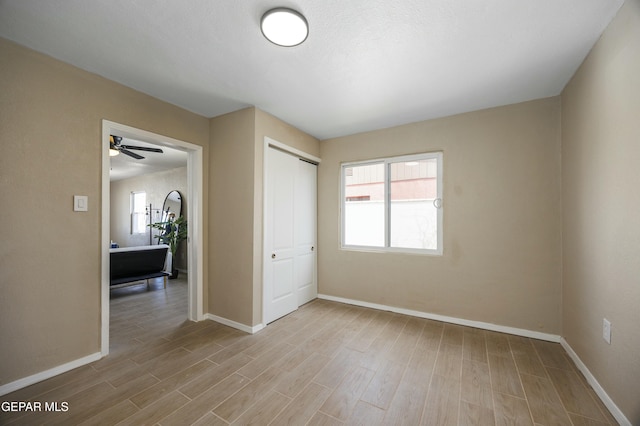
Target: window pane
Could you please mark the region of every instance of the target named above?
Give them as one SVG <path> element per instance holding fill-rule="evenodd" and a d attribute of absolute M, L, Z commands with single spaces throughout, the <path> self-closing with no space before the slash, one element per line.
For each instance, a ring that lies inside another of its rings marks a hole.
<path fill-rule="evenodd" d="M 146 192 L 134 192 L 133 194 L 132 192 L 133 200 L 133 206 L 132 211 L 138 213 L 145 212 L 146 202 Z"/>
<path fill-rule="evenodd" d="M 396 162 L 390 163 L 390 247 L 425 249 L 437 250 L 437 235 L 438 217 L 434 202 L 437 197 L 437 158 L 416 161 Z"/>
<path fill-rule="evenodd" d="M 384 170 L 384 163 L 345 167 L 344 172 L 344 245 L 365 246 L 384 247 L 385 243 Z"/>
<path fill-rule="evenodd" d="M 146 224 L 147 220 L 146 211 L 146 192 L 131 192 L 131 233 L 134 234 L 145 233 L 147 230 Z"/>

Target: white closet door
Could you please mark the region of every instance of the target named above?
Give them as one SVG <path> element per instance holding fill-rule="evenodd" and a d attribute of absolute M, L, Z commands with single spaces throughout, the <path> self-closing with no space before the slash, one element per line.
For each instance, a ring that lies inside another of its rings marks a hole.
<path fill-rule="evenodd" d="M 317 166 L 305 161 L 299 160 L 296 182 L 295 209 L 295 232 L 296 250 L 295 267 L 298 307 L 317 297 L 316 266 L 316 260 L 317 196 L 316 192 L 317 184 Z"/>
<path fill-rule="evenodd" d="M 316 262 L 316 203 L 317 167 L 294 156 L 270 147 L 267 151 L 265 230 L 265 261 L 264 298 L 265 322 L 269 323 L 295 310 L 301 305 L 317 297 Z"/>
<path fill-rule="evenodd" d="M 294 157 L 277 150 L 270 148 L 268 152 L 267 197 L 267 207 L 265 227 L 267 241 L 266 245 L 268 257 L 265 261 L 265 268 L 268 268 L 265 278 L 265 305 L 267 323 L 283 316 L 297 309 L 298 305 L 296 292 L 294 260 L 295 254 L 294 227 L 293 229 L 295 210 L 295 178 L 299 160 Z"/>

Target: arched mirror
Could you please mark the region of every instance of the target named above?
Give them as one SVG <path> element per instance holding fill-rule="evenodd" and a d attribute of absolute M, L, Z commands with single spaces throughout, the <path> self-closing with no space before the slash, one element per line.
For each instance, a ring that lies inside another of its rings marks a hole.
<path fill-rule="evenodd" d="M 182 197 L 179 191 L 173 190 L 167 195 L 163 204 L 162 212 L 162 221 L 164 222 L 168 221 L 172 212 L 177 220 L 181 215 L 182 207 Z"/>

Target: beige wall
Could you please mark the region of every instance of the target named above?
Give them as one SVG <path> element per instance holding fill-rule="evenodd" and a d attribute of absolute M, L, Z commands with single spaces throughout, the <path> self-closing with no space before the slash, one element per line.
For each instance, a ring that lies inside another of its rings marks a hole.
<path fill-rule="evenodd" d="M 209 187 L 211 192 L 209 209 L 211 213 L 209 241 L 210 247 L 208 263 L 210 269 L 208 303 L 209 313 L 246 325 L 252 325 L 253 284 L 253 234 L 254 150 L 253 138 L 255 123 L 255 108 L 249 108 L 239 111 L 210 119 L 210 173 Z"/>
<path fill-rule="evenodd" d="M 150 244 L 149 237 L 149 227 L 144 234 L 131 234 L 131 226 L 130 201 L 132 192 L 146 191 L 147 205 L 152 204 L 154 211 L 152 218 L 153 222 L 158 222 L 162 220 L 161 211 L 165 199 L 169 192 L 176 190 L 180 192 L 183 205 L 181 215 L 187 217 L 189 204 L 187 186 L 187 166 L 169 170 L 147 174 L 131 178 L 114 181 L 110 182 L 110 224 L 111 240 L 118 243 L 120 247 L 130 247 L 146 245 Z M 173 265 L 183 271 L 187 269 L 186 244 L 180 243 Z M 151 244 L 157 244 L 158 240 L 154 237 L 161 232 L 154 229 Z"/>
<path fill-rule="evenodd" d="M 262 255 L 263 173 L 264 137 L 266 136 L 313 155 L 319 155 L 319 145 L 316 139 L 270 115 L 256 108 L 249 108 L 211 119 L 211 160 L 210 187 L 215 197 L 210 198 L 211 219 L 210 256 L 209 313 L 249 326 L 259 325 L 262 320 Z"/>
<path fill-rule="evenodd" d="M 561 258 L 560 218 L 560 100 L 556 97 L 324 141 L 320 144 L 322 162 L 319 168 L 319 292 L 323 294 L 424 312 L 559 335 L 561 328 L 560 298 Z M 340 162 L 443 150 L 444 166 L 444 256 L 435 256 L 349 251 L 340 249 L 339 206 Z"/>
<path fill-rule="evenodd" d="M 101 128 L 103 118 L 203 146 L 207 155 L 209 120 L 4 40 L 0 39 L 0 190 L 4 224 L 0 249 L 0 340 L 0 386 L 100 351 L 101 171 Z M 88 195 L 89 212 L 73 212 L 73 195 Z"/>
<path fill-rule="evenodd" d="M 633 424 L 640 423 L 640 0 L 627 0 L 602 37 L 562 94 L 563 248 L 563 336 L 609 395 Z M 609 346 L 602 338 L 603 317 L 612 322 L 612 340 Z"/>

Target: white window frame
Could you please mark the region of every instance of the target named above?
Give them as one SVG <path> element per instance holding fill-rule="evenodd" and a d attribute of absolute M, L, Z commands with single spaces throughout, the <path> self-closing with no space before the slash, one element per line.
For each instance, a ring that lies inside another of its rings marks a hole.
<path fill-rule="evenodd" d="M 427 153 L 381 158 L 363 161 L 341 163 L 340 196 L 340 218 L 341 248 L 344 250 L 407 253 L 442 256 L 443 252 L 443 152 L 428 152 Z M 434 201 L 437 211 L 437 249 L 390 247 L 390 213 L 391 209 L 390 194 L 391 181 L 389 172 L 391 163 L 416 161 L 433 159 L 437 160 L 437 171 L 436 175 L 437 183 L 436 197 Z M 345 212 L 346 204 L 345 184 L 346 168 L 384 163 L 384 228 L 385 242 L 383 247 L 375 246 L 349 245 L 345 244 Z"/>
<path fill-rule="evenodd" d="M 135 227 L 136 220 L 138 215 L 143 214 L 146 216 L 146 191 L 132 191 L 130 194 L 130 231 L 131 235 L 138 235 L 147 233 L 146 226 L 146 218 L 145 221 L 145 228 L 141 230 L 137 230 Z M 135 199 L 137 194 L 145 194 L 145 202 L 143 205 L 144 210 L 136 211 L 136 206 Z"/>

